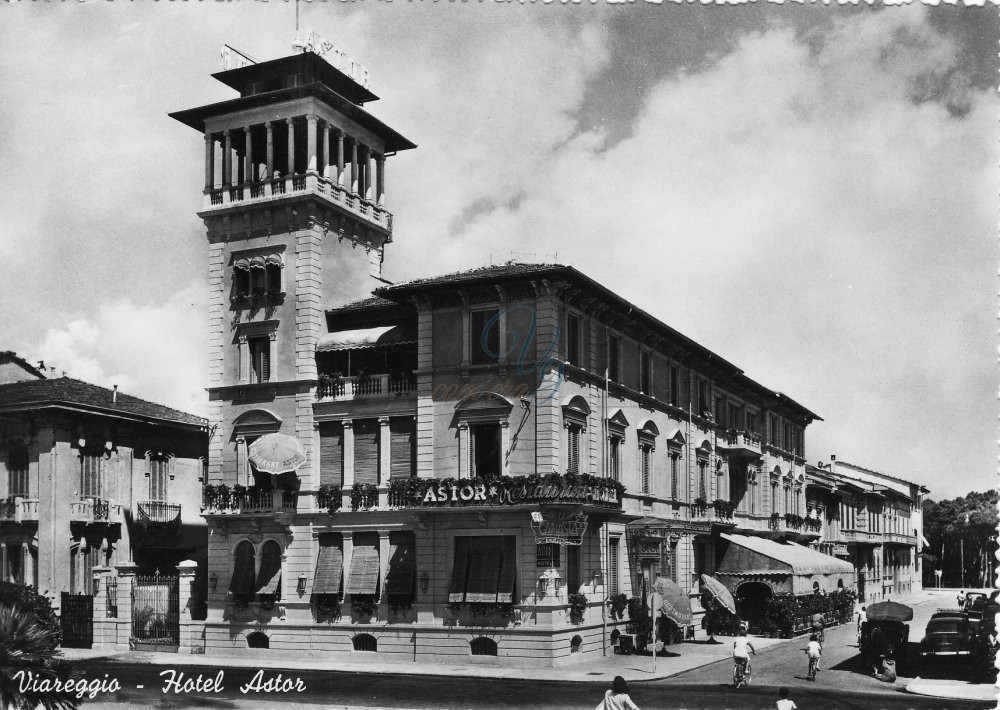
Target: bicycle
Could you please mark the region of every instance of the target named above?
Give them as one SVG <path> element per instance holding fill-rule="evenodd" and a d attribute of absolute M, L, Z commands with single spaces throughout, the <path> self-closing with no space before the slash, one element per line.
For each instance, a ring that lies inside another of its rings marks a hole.
<path fill-rule="evenodd" d="M 810 658 L 808 667 L 807 676 L 807 680 L 812 681 L 816 681 L 816 676 L 819 670 L 819 659 L 815 658 Z"/>
<path fill-rule="evenodd" d="M 742 662 L 738 661 L 734 663 L 733 678 L 733 686 L 738 689 L 743 685 L 750 686 L 752 678 L 752 670 L 749 658 Z"/>

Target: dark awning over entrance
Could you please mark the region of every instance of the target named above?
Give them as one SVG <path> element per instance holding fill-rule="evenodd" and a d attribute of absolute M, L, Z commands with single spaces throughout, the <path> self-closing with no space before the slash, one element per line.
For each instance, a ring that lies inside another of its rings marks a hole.
<path fill-rule="evenodd" d="M 778 591 L 789 591 L 795 594 L 806 594 L 814 591 L 813 582 L 819 582 L 819 588 L 830 591 L 842 585 L 849 586 L 853 580 L 854 569 L 850 563 L 794 543 L 780 543 L 769 539 L 731 534 L 721 534 L 721 538 L 731 543 L 723 555 L 716 574 L 733 592 L 740 582 L 750 579 L 784 578 L 785 582 Z"/>

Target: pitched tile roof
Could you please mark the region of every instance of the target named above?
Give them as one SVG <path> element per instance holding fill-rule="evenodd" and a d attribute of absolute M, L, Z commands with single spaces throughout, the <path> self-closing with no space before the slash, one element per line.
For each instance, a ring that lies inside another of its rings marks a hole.
<path fill-rule="evenodd" d="M 463 271 L 417 279 L 387 287 L 379 288 L 376 293 L 390 293 L 395 290 L 421 286 L 448 285 L 486 280 L 485 281 L 554 272 L 570 269 L 562 264 L 524 263 L 511 261 L 504 264 L 486 266 Z"/>
<path fill-rule="evenodd" d="M 21 367 L 27 372 L 32 375 L 41 378 L 47 377 L 44 373 L 37 368 L 31 365 L 25 360 L 12 351 L 0 352 L 0 364 L 14 363 Z"/>
<path fill-rule="evenodd" d="M 129 418 L 151 419 L 192 426 L 205 427 L 208 423 L 206 419 L 132 396 L 121 392 L 115 393 L 110 389 L 67 377 L 49 379 L 0 384 L 0 411 L 23 410 L 42 407 L 70 407 L 91 410 L 97 413 L 111 413 Z"/>
<path fill-rule="evenodd" d="M 356 312 L 391 307 L 397 307 L 399 303 L 377 296 L 372 296 L 328 309 L 326 310 L 341 313 Z"/>

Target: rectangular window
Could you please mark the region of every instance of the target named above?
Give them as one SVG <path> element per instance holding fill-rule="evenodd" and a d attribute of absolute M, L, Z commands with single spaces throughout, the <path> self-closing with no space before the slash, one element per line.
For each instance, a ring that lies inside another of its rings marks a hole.
<path fill-rule="evenodd" d="M 572 425 L 567 428 L 567 473 L 579 473 L 580 455 L 580 427 Z"/>
<path fill-rule="evenodd" d="M 544 543 L 536 546 L 536 567 L 541 568 L 554 568 L 560 566 L 560 554 L 561 546 L 554 543 Z"/>
<path fill-rule="evenodd" d="M 148 475 L 149 477 L 149 501 L 167 501 L 167 486 L 169 475 L 169 466 L 170 462 L 169 458 L 156 456 L 151 456 L 148 461 L 149 467 Z"/>
<path fill-rule="evenodd" d="M 373 419 L 355 420 L 353 425 L 354 441 L 354 479 L 356 483 L 363 483 L 378 484 L 379 468 L 379 440 L 380 426 L 377 420 Z"/>
<path fill-rule="evenodd" d="M 318 536 L 319 550 L 314 577 L 313 588 L 313 595 L 339 595 L 343 588 L 343 564 L 342 535 L 338 533 L 323 533 Z"/>
<path fill-rule="evenodd" d="M 261 383 L 270 381 L 270 339 L 268 335 L 261 337 L 248 337 L 247 340 L 250 361 L 249 374 L 251 383 Z"/>
<path fill-rule="evenodd" d="M 707 381 L 703 379 L 699 379 L 697 384 L 698 386 L 698 407 L 699 413 L 703 415 L 711 411 L 711 404 L 709 398 L 709 386 Z"/>
<path fill-rule="evenodd" d="M 18 544 L 11 544 L 6 547 L 7 561 L 7 567 L 5 581 L 15 584 L 23 584 L 24 580 L 23 576 L 24 570 L 24 549 L 22 545 Z"/>
<path fill-rule="evenodd" d="M 414 417 L 395 417 L 390 420 L 390 478 L 408 478 L 416 476 L 416 423 Z"/>
<path fill-rule="evenodd" d="M 744 427 L 742 408 L 738 405 L 731 402 L 728 406 L 728 427 L 733 429 L 742 430 Z"/>
<path fill-rule="evenodd" d="M 680 402 L 679 381 L 679 368 L 675 365 L 670 365 L 669 370 L 669 403 L 676 405 Z"/>
<path fill-rule="evenodd" d="M 374 595 L 379 593 L 380 569 L 379 544 L 375 534 L 361 534 L 355 533 L 349 573 L 344 590 L 345 594 Z"/>
<path fill-rule="evenodd" d="M 757 414 L 750 412 L 746 412 L 746 431 L 753 433 L 757 433 L 758 430 L 757 425 Z"/>
<path fill-rule="evenodd" d="M 673 541 L 670 545 L 670 571 L 671 573 L 670 578 L 674 583 L 679 584 L 680 582 L 680 561 L 678 557 L 678 543 Z"/>
<path fill-rule="evenodd" d="M 608 376 L 609 380 L 616 383 L 620 383 L 620 340 L 618 336 L 608 334 L 608 351 L 607 356 Z"/>
<path fill-rule="evenodd" d="M 780 448 L 780 434 L 777 416 L 771 414 L 770 421 L 770 445 Z"/>
<path fill-rule="evenodd" d="M 610 537 L 609 542 L 609 594 L 613 595 L 619 593 L 619 537 Z"/>
<path fill-rule="evenodd" d="M 103 471 L 104 457 L 102 453 L 95 453 L 81 452 L 80 458 L 81 462 L 80 497 L 102 497 L 103 487 Z"/>
<path fill-rule="evenodd" d="M 708 500 L 707 485 L 707 473 L 708 461 L 698 461 L 699 475 L 699 490 L 698 497 L 706 501 Z"/>
<path fill-rule="evenodd" d="M 641 463 L 642 493 L 650 493 L 650 485 L 651 447 L 648 445 L 642 445 L 640 448 Z"/>
<path fill-rule="evenodd" d="M 415 550 L 415 538 L 413 533 L 409 531 L 395 531 L 390 533 L 390 557 L 386 583 L 386 593 L 397 600 L 412 599 L 415 592 L 416 569 Z"/>
<path fill-rule="evenodd" d="M 321 422 L 319 426 L 320 446 L 320 484 L 343 486 L 343 425 L 338 422 Z"/>
<path fill-rule="evenodd" d="M 500 349 L 500 326 L 498 321 L 493 322 L 488 331 L 486 329 L 491 320 L 499 313 L 498 309 L 472 311 L 470 315 L 470 363 L 475 366 L 497 361 Z"/>
<path fill-rule="evenodd" d="M 26 446 L 15 446 L 9 451 L 8 460 L 8 495 L 29 497 L 29 461 L 28 450 Z"/>
<path fill-rule="evenodd" d="M 495 478 L 501 474 L 501 428 L 499 424 L 488 423 L 469 425 L 470 443 L 470 461 L 472 468 L 470 472 L 470 478 Z"/>
<path fill-rule="evenodd" d="M 680 500 L 681 498 L 679 470 L 679 455 L 675 454 L 670 454 L 670 481 L 672 497 L 676 500 Z"/>
<path fill-rule="evenodd" d="M 582 366 L 580 328 L 580 321 L 579 317 L 573 314 L 567 314 L 567 340 L 566 357 L 570 364 L 580 367 Z"/>
<path fill-rule="evenodd" d="M 466 537 L 455 537 L 455 554 L 449 590 L 449 602 L 513 603 L 515 599 L 516 559 L 516 538 L 512 536 L 488 536 Z"/>
<path fill-rule="evenodd" d="M 620 448 L 621 440 L 617 437 L 611 437 L 609 443 L 609 470 L 608 474 L 611 479 L 616 481 L 620 480 Z"/>
<path fill-rule="evenodd" d="M 640 391 L 648 396 L 652 396 L 652 366 L 650 353 L 643 351 L 640 354 L 640 366 L 641 370 Z"/>

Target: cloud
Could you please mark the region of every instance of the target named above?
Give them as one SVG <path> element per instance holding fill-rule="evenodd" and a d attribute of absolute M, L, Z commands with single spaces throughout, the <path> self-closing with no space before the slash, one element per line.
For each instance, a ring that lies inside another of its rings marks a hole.
<path fill-rule="evenodd" d="M 207 360 L 207 302 L 204 285 L 193 283 L 162 303 L 139 303 L 126 299 L 118 299 L 102 305 L 91 319 L 74 319 L 61 326 L 48 329 L 39 343 L 26 343 L 19 352 L 33 362 L 44 360 L 51 376 L 65 375 L 107 387 L 117 385 L 120 391 L 195 414 L 204 415 L 207 409 L 205 364 Z"/>

